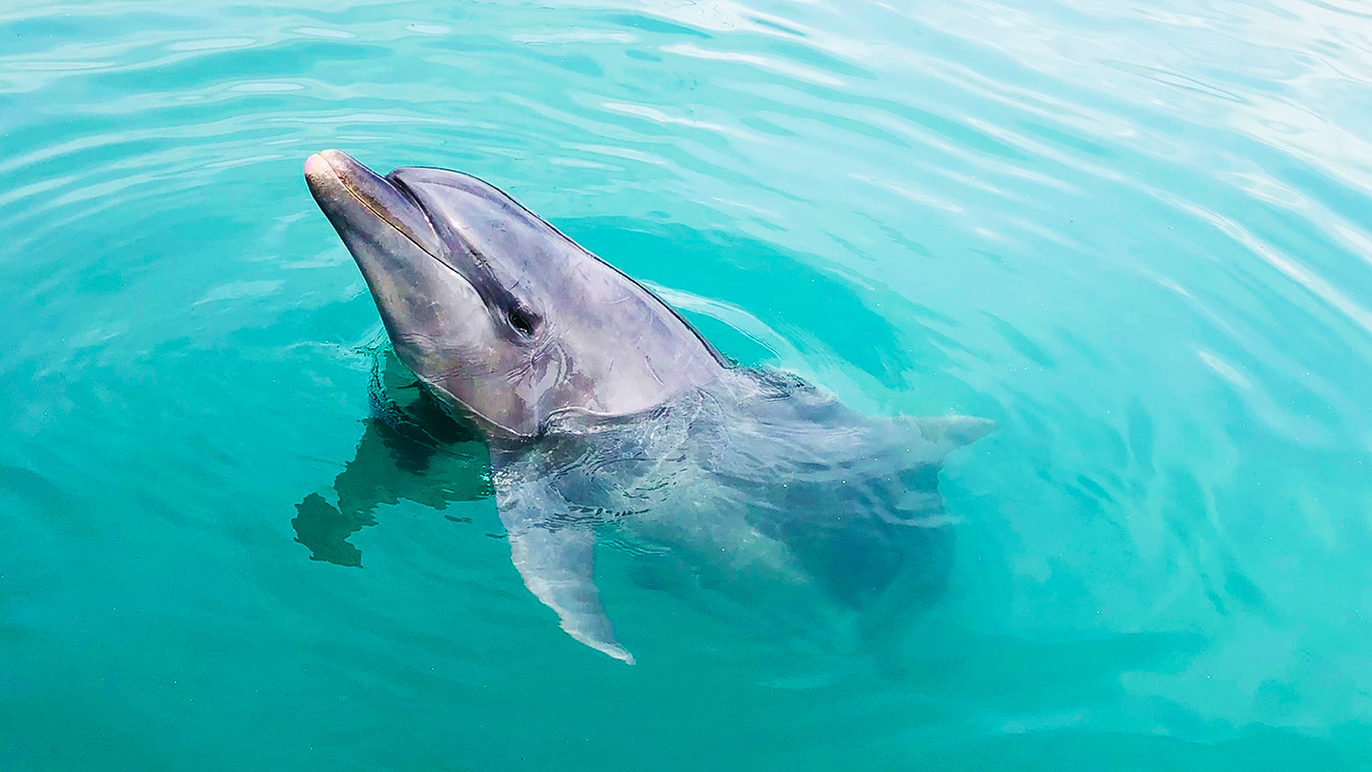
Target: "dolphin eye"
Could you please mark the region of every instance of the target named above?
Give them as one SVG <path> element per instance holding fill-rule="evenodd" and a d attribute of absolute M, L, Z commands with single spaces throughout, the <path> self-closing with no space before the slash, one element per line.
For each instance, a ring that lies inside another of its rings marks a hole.
<path fill-rule="evenodd" d="M 533 335 L 537 322 L 537 318 L 532 314 L 526 310 L 520 307 L 513 307 L 508 311 L 507 318 L 511 327 L 522 335 L 528 337 Z"/>

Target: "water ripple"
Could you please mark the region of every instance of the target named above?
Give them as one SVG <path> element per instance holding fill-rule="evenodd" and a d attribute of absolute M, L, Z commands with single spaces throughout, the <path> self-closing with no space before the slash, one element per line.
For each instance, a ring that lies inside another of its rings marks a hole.
<path fill-rule="evenodd" d="M 885 764 L 1017 768 L 1029 757 L 1108 768 L 1146 757 L 1171 766 L 1356 768 L 1372 735 L 1369 586 L 1372 438 L 1372 138 L 1372 13 L 1352 0 L 961 1 L 939 4 L 649 0 L 449 4 L 308 0 L 186 6 L 127 0 L 0 7 L 0 266 L 12 332 L 0 363 L 10 436 L 0 447 L 0 520 L 15 560 L 0 565 L 0 639 L 19 668 L 105 685 L 99 693 L 36 677 L 0 722 L 32 730 L 41 742 L 16 751 L 20 768 L 72 747 L 140 767 L 242 766 L 243 754 L 309 765 L 615 768 L 649 753 L 681 766 L 834 767 L 860 748 Z M 663 659 L 625 675 L 570 656 L 482 533 L 499 533 L 488 501 L 452 503 L 444 513 L 397 496 L 354 538 L 368 569 L 344 574 L 310 562 L 289 534 L 296 505 L 353 458 L 366 409 L 367 345 L 379 332 L 367 291 L 299 182 L 303 157 L 333 145 L 379 167 L 421 163 L 461 168 L 491 180 L 669 298 L 731 356 L 795 369 L 872 412 L 985 414 L 1001 429 L 944 470 L 944 496 L 962 518 L 958 573 L 948 600 L 924 619 L 896 681 L 808 680 L 734 629 L 606 578 L 630 630 Z M 86 716 L 93 727 L 136 726 L 99 747 L 77 743 L 47 715 Z M 227 715 L 241 716 L 245 750 L 215 755 Z M 149 750 L 134 735 L 186 739 Z"/>

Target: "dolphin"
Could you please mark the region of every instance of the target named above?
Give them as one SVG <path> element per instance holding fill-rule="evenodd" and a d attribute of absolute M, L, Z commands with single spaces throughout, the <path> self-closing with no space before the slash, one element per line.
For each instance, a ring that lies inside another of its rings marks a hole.
<path fill-rule="evenodd" d="M 382 177 L 341 151 L 326 149 L 305 162 L 307 187 L 362 271 L 396 357 L 448 416 L 474 429 L 487 447 L 496 502 L 515 566 L 529 591 L 558 615 L 562 629 L 579 642 L 631 665 L 636 659 L 616 638 L 593 576 L 596 543 L 632 544 L 639 554 L 671 557 L 695 582 L 756 606 L 849 610 L 891 621 L 920 598 L 937 597 L 947 577 L 951 530 L 936 483 L 944 457 L 991 431 L 992 421 L 965 416 L 883 418 L 860 414 L 800 378 L 770 369 L 735 366 L 659 296 L 576 243 L 494 186 L 468 174 L 436 168 L 401 167 Z M 829 613 L 801 614 L 797 627 L 828 623 Z"/>

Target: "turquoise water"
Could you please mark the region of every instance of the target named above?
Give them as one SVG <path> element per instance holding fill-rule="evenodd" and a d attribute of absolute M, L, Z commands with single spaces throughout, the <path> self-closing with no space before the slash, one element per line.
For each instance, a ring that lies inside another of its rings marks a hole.
<path fill-rule="evenodd" d="M 344 3 L 5 3 L 0 6 L 0 272 L 7 343 L 0 354 L 0 717 L 0 768 L 17 770 L 526 769 L 1372 770 L 1372 226 L 1372 13 L 1350 0 L 880 3 L 794 2 Z M 481 465 L 455 454 L 421 478 L 385 453 L 363 465 L 378 316 L 357 269 L 308 195 L 299 170 L 309 152 L 336 146 L 377 167 L 440 164 L 487 178 L 677 305 L 730 357 L 795 370 L 874 414 L 972 414 L 996 419 L 1001 429 L 949 461 L 941 487 L 961 530 L 948 596 L 917 619 L 898 673 L 836 668 L 609 573 L 601 585 L 635 668 L 575 644 L 523 587 L 510 562 Z M 346 513 L 348 496 L 363 500 L 350 522 L 301 525 L 302 511 Z"/>

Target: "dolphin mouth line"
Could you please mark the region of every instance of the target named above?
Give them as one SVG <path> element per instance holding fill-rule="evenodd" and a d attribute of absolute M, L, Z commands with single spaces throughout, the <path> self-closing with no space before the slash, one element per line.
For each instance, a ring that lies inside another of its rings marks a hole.
<path fill-rule="evenodd" d="M 466 280 L 465 276 L 436 255 L 397 222 L 393 215 L 386 211 L 380 211 L 370 203 L 358 192 L 344 175 L 340 174 L 330 161 L 321 155 L 330 173 L 349 194 L 353 198 L 366 209 L 412 243 L 433 260 L 443 265 Z M 383 181 L 411 201 L 432 228 L 432 221 L 427 211 L 409 188 L 400 183 L 383 177 Z"/>
<path fill-rule="evenodd" d="M 347 178 L 336 170 L 331 162 L 324 158 L 330 173 L 351 196 L 368 211 L 408 240 L 429 258 L 455 275 L 470 286 L 478 295 L 482 295 L 480 288 L 465 274 L 430 250 L 407 229 L 399 224 L 392 214 L 386 211 L 380 211 L 366 200 L 349 182 Z M 394 189 L 411 202 L 422 215 L 431 228 L 435 228 L 428 212 L 409 188 L 402 183 L 382 177 L 382 181 Z"/>

